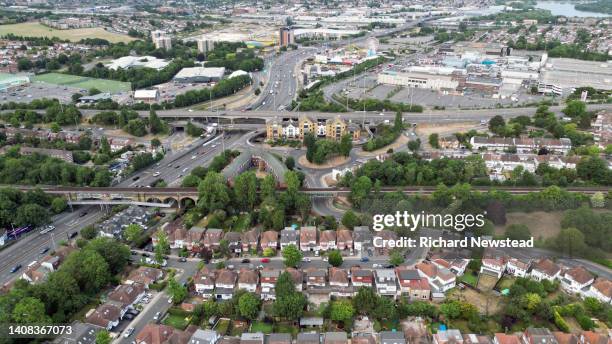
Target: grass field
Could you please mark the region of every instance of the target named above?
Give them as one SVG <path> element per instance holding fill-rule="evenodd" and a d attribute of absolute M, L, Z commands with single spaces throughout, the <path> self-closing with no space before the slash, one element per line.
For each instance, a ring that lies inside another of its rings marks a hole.
<path fill-rule="evenodd" d="M 66 86 L 88 90 L 92 88 L 96 88 L 101 91 L 104 92 L 116 93 L 129 91 L 131 90 L 131 86 L 129 82 L 123 82 L 111 80 L 91 78 L 57 73 L 48 73 L 35 76 L 31 79 L 35 82 L 43 82 L 45 83 Z"/>
<path fill-rule="evenodd" d="M 166 325 L 171 326 L 175 328 L 180 330 L 184 330 L 189 324 L 190 319 L 177 315 L 175 315 L 169 314 L 163 322 Z"/>
<path fill-rule="evenodd" d="M 57 37 L 75 42 L 85 38 L 99 38 L 107 40 L 114 43 L 119 42 L 128 42 L 134 40 L 134 38 L 124 35 L 105 31 L 102 27 L 61 30 L 54 29 L 43 25 L 37 22 L 27 22 L 23 23 L 4 25 L 0 25 L 0 35 L 5 35 L 9 33 L 21 36 L 36 37 Z"/>

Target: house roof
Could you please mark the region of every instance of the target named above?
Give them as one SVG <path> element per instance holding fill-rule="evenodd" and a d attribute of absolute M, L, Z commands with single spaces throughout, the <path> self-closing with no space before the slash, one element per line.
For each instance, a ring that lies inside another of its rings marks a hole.
<path fill-rule="evenodd" d="M 353 241 L 353 238 L 352 231 L 346 229 L 342 229 L 337 231 L 337 239 L 338 243 L 344 242 L 342 243 L 348 243 Z"/>
<path fill-rule="evenodd" d="M 302 227 L 300 231 L 300 242 L 302 243 L 306 243 L 310 241 L 317 241 L 317 231 L 316 227 Z"/>
<path fill-rule="evenodd" d="M 348 284 L 349 282 L 348 274 L 345 270 L 338 268 L 334 267 L 330 267 L 329 270 L 329 282 Z"/>
<path fill-rule="evenodd" d="M 127 280 L 131 281 L 135 283 L 142 283 L 147 285 L 157 280 L 162 274 L 162 270 L 155 268 L 142 266 L 132 271 L 128 276 Z"/>
<path fill-rule="evenodd" d="M 292 340 L 291 335 L 288 333 L 272 333 L 268 335 L 268 344 L 291 344 Z"/>
<path fill-rule="evenodd" d="M 369 227 L 365 226 L 359 226 L 354 228 L 353 233 L 353 241 L 356 242 L 367 242 L 372 241 L 373 235 L 373 234 L 369 229 Z"/>
<path fill-rule="evenodd" d="M 345 332 L 326 332 L 324 335 L 324 343 L 327 344 L 342 344 L 347 343 L 347 333 Z"/>
<path fill-rule="evenodd" d="M 259 277 L 257 271 L 245 269 L 241 269 L 239 272 L 238 277 L 238 283 L 253 284 L 257 284 Z"/>
<path fill-rule="evenodd" d="M 144 284 L 140 283 L 134 283 L 132 284 L 124 284 L 120 285 L 112 292 L 108 295 L 108 299 L 122 303 L 125 306 L 133 304 L 136 300 L 138 296 L 145 292 L 145 288 Z"/>
<path fill-rule="evenodd" d="M 281 271 L 280 269 L 270 268 L 268 267 L 261 270 L 260 269 L 260 274 L 261 278 L 278 278 L 280 275 Z"/>
<path fill-rule="evenodd" d="M 542 258 L 534 264 L 533 270 L 536 270 L 550 276 L 553 276 L 560 272 L 561 268 L 556 264 L 550 260 L 546 258 Z"/>
<path fill-rule="evenodd" d="M 194 285 L 195 284 L 214 285 L 215 281 L 215 273 L 207 268 L 205 265 L 204 267 L 197 272 L 196 273 L 193 278 Z"/>
<path fill-rule="evenodd" d="M 498 344 L 521 344 L 521 341 L 519 337 L 513 334 L 495 333 L 495 335 L 494 335 L 497 340 Z"/>
<path fill-rule="evenodd" d="M 243 243 L 257 243 L 259 238 L 259 231 L 255 229 L 253 229 L 248 231 L 247 231 L 242 234 L 242 238 Z"/>
<path fill-rule="evenodd" d="M 284 229 L 280 231 L 280 242 L 283 243 L 288 243 L 297 241 L 299 235 L 299 231 L 298 230 L 294 230 L 290 227 Z"/>
<path fill-rule="evenodd" d="M 550 331 L 546 328 L 534 328 L 530 327 L 525 330 L 525 334 L 531 344 L 557 344 L 555 338 Z"/>
<path fill-rule="evenodd" d="M 294 268 L 287 268 L 286 271 L 287 272 L 291 275 L 293 281 L 296 285 L 304 283 L 303 282 L 303 272 Z"/>
<path fill-rule="evenodd" d="M 609 338 L 608 338 L 604 335 L 591 331 L 585 331 L 581 333 L 581 338 L 585 344 L 605 344 L 609 343 Z"/>
<path fill-rule="evenodd" d="M 241 240 L 241 233 L 237 232 L 230 232 L 232 231 L 225 233 L 224 238 L 226 240 L 230 243 L 235 242 L 240 242 Z"/>
<path fill-rule="evenodd" d="M 593 279 L 594 279 L 594 275 L 592 274 L 587 270 L 581 266 L 577 266 L 569 270 L 567 270 L 565 274 L 570 277 L 577 282 L 583 284 L 587 283 Z"/>
<path fill-rule="evenodd" d="M 227 269 L 217 270 L 216 280 L 216 284 L 235 284 L 237 277 L 235 272 Z"/>
<path fill-rule="evenodd" d="M 106 303 L 101 305 L 97 308 L 86 318 L 86 322 L 88 323 L 106 328 L 109 322 L 118 321 L 121 315 L 121 309 L 118 307 L 109 303 Z"/>
<path fill-rule="evenodd" d="M 157 344 L 161 344 L 167 342 L 175 330 L 170 326 L 159 324 L 147 324 L 136 336 L 136 343 Z"/>
<path fill-rule="evenodd" d="M 318 333 L 309 333 L 300 332 L 297 336 L 297 343 L 302 344 L 319 344 L 320 342 L 320 334 Z M 321 320 L 321 325 L 310 325 L 313 326 L 319 326 L 323 325 Z M 301 317 L 300 321 L 300 325 L 302 325 L 302 318 Z"/>
<path fill-rule="evenodd" d="M 413 269 L 409 269 L 397 268 L 396 270 L 398 278 L 401 280 L 420 280 L 420 275 L 419 275 L 417 270 Z"/>
<path fill-rule="evenodd" d="M 593 283 L 592 287 L 598 291 L 602 294 L 607 297 L 612 297 L 612 282 L 604 278 L 599 278 Z"/>
<path fill-rule="evenodd" d="M 269 245 L 267 244 L 278 242 L 278 232 L 274 231 L 266 231 L 262 233 L 261 239 L 260 241 L 261 245 Z"/>
<path fill-rule="evenodd" d="M 552 332 L 552 333 L 559 344 L 579 344 L 579 341 L 577 336 L 571 333 L 566 333 L 558 331 L 557 331 Z"/>
<path fill-rule="evenodd" d="M 336 238 L 336 231 L 330 230 L 326 230 L 328 231 L 322 231 L 320 234 L 320 241 L 321 243 L 326 242 L 334 242 L 335 244 Z"/>

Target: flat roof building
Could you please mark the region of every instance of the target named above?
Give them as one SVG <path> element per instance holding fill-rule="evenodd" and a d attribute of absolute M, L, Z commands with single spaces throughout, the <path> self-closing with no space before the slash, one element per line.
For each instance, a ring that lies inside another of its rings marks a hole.
<path fill-rule="evenodd" d="M 181 69 L 174 77 L 174 82 L 185 83 L 199 83 L 214 82 L 218 81 L 222 79 L 225 73 L 225 67 L 190 67 Z"/>

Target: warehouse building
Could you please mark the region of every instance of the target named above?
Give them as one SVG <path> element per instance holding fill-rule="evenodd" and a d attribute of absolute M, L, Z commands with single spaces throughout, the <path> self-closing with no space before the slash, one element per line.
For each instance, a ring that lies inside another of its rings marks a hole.
<path fill-rule="evenodd" d="M 189 68 L 184 68 L 175 75 L 174 81 L 180 83 L 201 83 L 216 82 L 222 79 L 225 73 L 225 67 L 191 67 Z"/>
<path fill-rule="evenodd" d="M 546 94 L 553 94 L 561 96 L 567 95 L 573 92 L 576 88 L 589 86 L 601 90 L 612 90 L 612 70 L 609 63 L 593 61 L 587 61 L 565 58 L 550 58 L 540 71 L 540 77 L 538 85 L 538 92 Z"/>
<path fill-rule="evenodd" d="M 384 71 L 378 75 L 377 82 L 380 84 L 384 84 L 402 86 L 417 88 L 422 88 L 436 90 L 441 90 L 445 89 L 454 90 L 458 87 L 459 83 L 452 75 L 435 74 L 413 71 L 404 72 L 388 71 Z"/>

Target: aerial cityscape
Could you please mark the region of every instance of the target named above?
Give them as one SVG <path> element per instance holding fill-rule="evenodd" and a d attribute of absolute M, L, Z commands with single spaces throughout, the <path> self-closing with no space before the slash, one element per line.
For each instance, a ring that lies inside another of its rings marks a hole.
<path fill-rule="evenodd" d="M 115 0 L 0 0 L 0 343 L 112 344 L 612 344 L 612 2 L 608 0 L 369 0 L 365 1 Z"/>

